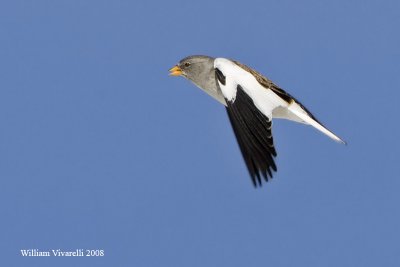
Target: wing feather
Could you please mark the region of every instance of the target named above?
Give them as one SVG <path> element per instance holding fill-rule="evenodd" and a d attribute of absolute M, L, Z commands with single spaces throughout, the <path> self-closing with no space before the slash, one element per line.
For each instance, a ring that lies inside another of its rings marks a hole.
<path fill-rule="evenodd" d="M 252 100 L 244 91 L 240 85 L 237 85 L 236 101 L 227 101 L 227 112 L 237 139 L 239 146 L 253 182 L 255 186 L 261 186 L 261 176 L 263 176 L 266 181 L 273 176 L 271 171 L 277 171 L 277 169 L 274 158 L 277 154 L 273 144 L 273 139 L 271 131 L 272 121 L 259 111 L 254 105 Z"/>
<path fill-rule="evenodd" d="M 223 58 L 217 58 L 214 63 L 215 71 L 215 77 L 217 85 L 220 89 L 224 97 L 227 104 L 226 109 L 241 151 L 254 185 L 261 186 L 262 182 L 262 176 L 266 182 L 273 176 L 273 172 L 277 170 L 274 158 L 277 154 L 274 146 L 272 134 L 272 110 L 281 104 L 283 100 L 270 90 L 266 90 L 255 78 L 253 75 L 231 61 Z"/>

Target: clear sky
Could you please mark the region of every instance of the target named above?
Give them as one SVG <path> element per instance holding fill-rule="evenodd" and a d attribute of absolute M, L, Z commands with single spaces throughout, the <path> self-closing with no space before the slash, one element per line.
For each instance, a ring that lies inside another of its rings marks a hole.
<path fill-rule="evenodd" d="M 0 253 L 2 266 L 329 266 L 399 266 L 400 214 L 399 114 L 400 84 L 400 1 L 99 1 L 0 1 Z M 337 144 L 310 127 L 286 121 L 273 121 L 278 170 L 273 181 L 258 189 L 253 187 L 223 106 L 182 78 L 168 77 L 168 69 L 191 53 L 233 58 L 257 69 L 300 100 L 325 124 L 348 142 L 348 146 Z M 52 250 L 103 249 L 105 257 L 21 257 L 20 249 Z"/>

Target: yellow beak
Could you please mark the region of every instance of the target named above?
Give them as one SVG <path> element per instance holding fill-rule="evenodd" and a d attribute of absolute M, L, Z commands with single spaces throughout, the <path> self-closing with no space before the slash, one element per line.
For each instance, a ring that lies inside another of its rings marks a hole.
<path fill-rule="evenodd" d="M 180 67 L 176 65 L 177 66 L 175 66 L 169 70 L 171 76 L 178 76 L 182 75 L 182 71 Z"/>

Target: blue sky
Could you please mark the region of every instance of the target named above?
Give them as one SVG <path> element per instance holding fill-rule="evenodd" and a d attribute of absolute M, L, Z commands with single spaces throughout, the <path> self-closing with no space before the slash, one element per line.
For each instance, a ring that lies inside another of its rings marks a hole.
<path fill-rule="evenodd" d="M 400 265 L 399 243 L 400 235 L 399 127 L 398 122 L 400 90 L 400 22 L 398 1 L 185 1 L 2 1 L 0 5 L 0 161 L 1 261 L 8 266 L 394 266 Z M 325 124 L 348 142 L 348 146 L 338 145 L 310 127 L 285 121 L 275 121 L 273 129 L 278 156 L 278 170 L 273 181 L 258 189 L 253 188 L 223 107 L 184 79 L 168 77 L 168 69 L 182 58 L 193 53 L 233 58 L 257 69 L 300 100 Z M 66 258 L 21 257 L 20 249 L 44 250 L 104 249 L 106 256 L 97 258 L 84 257 Z"/>

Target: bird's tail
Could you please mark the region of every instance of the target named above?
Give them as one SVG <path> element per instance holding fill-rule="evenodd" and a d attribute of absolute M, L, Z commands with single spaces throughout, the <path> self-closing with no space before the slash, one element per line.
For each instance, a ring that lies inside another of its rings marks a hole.
<path fill-rule="evenodd" d="M 307 124 L 311 125 L 312 126 L 321 132 L 328 136 L 335 141 L 343 144 L 347 143 L 331 131 L 329 130 L 316 120 L 308 111 L 304 110 L 304 108 L 296 102 L 292 101 L 289 105 L 288 107 L 289 111 L 293 113 Z"/>

